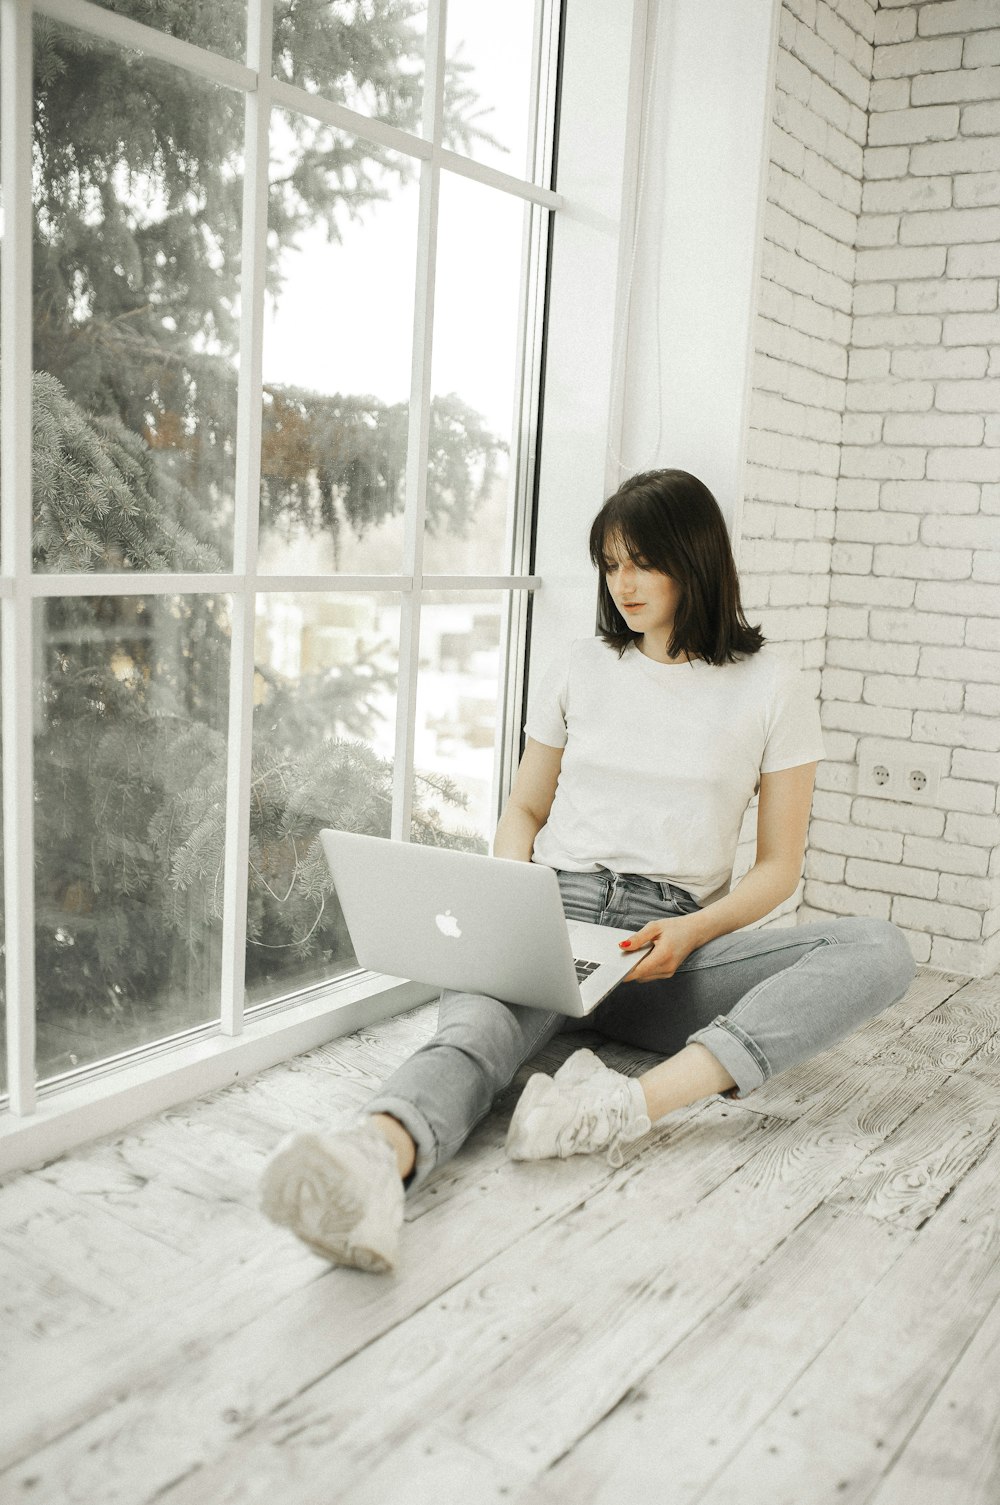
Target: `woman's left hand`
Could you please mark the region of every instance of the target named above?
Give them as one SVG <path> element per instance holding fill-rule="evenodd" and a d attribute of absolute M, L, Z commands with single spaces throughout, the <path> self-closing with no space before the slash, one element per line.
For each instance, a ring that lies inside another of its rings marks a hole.
<path fill-rule="evenodd" d="M 652 948 L 625 977 L 624 982 L 655 980 L 672 977 L 689 954 L 697 948 L 698 942 L 690 916 L 680 916 L 650 922 L 632 936 L 622 950 L 632 951 L 651 944 Z"/>

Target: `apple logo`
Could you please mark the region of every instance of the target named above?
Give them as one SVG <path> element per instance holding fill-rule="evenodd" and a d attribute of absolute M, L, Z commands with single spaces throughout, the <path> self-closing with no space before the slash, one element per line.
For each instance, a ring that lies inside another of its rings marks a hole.
<path fill-rule="evenodd" d="M 459 938 L 462 932 L 454 915 L 449 909 L 445 914 L 438 914 L 435 918 L 435 922 L 440 932 L 444 935 L 451 938 Z"/>

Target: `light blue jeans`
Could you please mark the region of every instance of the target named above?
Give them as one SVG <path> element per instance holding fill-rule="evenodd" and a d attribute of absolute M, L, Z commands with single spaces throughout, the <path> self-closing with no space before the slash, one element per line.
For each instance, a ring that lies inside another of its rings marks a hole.
<path fill-rule="evenodd" d="M 444 991 L 440 998 L 438 1032 L 385 1082 L 365 1111 L 390 1114 L 405 1126 L 418 1149 L 415 1170 L 407 1185 L 413 1187 L 453 1155 L 525 1063 L 559 1030 L 592 1029 L 612 1039 L 668 1057 L 693 1040 L 702 1043 L 729 1072 L 741 1097 L 773 1076 L 829 1047 L 902 996 L 916 973 L 912 956 L 902 932 L 888 921 L 863 918 L 835 918 L 791 928 L 743 929 L 712 940 L 689 955 L 672 978 L 618 986 L 584 1021 L 479 995 Z M 690 894 L 667 883 L 602 869 L 596 873 L 557 873 L 566 917 L 635 931 L 651 920 L 689 913 L 700 907 Z"/>

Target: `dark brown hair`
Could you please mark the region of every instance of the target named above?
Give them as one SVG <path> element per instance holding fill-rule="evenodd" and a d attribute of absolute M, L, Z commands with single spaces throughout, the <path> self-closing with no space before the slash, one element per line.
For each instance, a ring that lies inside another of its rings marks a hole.
<path fill-rule="evenodd" d="M 606 581 L 608 550 L 612 544 L 623 550 L 633 561 L 671 576 L 680 588 L 680 599 L 667 652 L 672 658 L 688 654 L 718 666 L 759 651 L 765 640 L 758 627 L 750 626 L 741 606 L 739 582 L 725 521 L 715 497 L 699 479 L 682 470 L 664 469 L 637 474 L 624 482 L 604 504 L 592 525 L 589 542 L 590 556 L 599 573 L 598 630 L 603 640 L 623 654 L 629 643 L 639 639 L 616 608 Z"/>

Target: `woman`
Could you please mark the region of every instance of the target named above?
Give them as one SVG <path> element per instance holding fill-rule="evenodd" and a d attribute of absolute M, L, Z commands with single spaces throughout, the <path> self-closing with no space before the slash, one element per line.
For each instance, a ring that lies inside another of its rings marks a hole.
<path fill-rule="evenodd" d="M 665 1114 L 711 1094 L 743 1096 L 771 1076 L 822 1050 L 903 995 L 915 970 L 902 932 L 883 920 L 840 918 L 792 928 L 746 929 L 793 894 L 800 875 L 816 765 L 823 753 L 818 712 L 799 673 L 746 621 L 724 518 L 708 488 L 685 471 L 661 470 L 632 477 L 606 502 L 591 527 L 590 553 L 599 574 L 599 637 L 582 640 L 542 680 L 528 715 L 526 748 L 493 843 L 496 857 L 544 863 L 556 869 L 567 917 L 636 931 L 626 946 L 651 948 L 583 1025 L 666 1058 L 637 1079 L 609 1070 L 590 1050 L 579 1050 L 553 1075 L 531 1076 L 510 1121 L 507 1153 L 520 1161 L 606 1150 L 612 1158 Z M 263 1176 L 264 1211 L 333 1263 L 381 1271 L 394 1267 L 405 1192 L 452 1156 L 522 1066 L 559 1030 L 581 1026 L 559 1015 L 465 994 L 443 993 L 437 1034 L 383 1085 L 358 1126 L 333 1135 L 295 1134 L 278 1147 Z M 744 812 L 759 791 L 755 864 L 730 892 L 733 861 Z"/>

